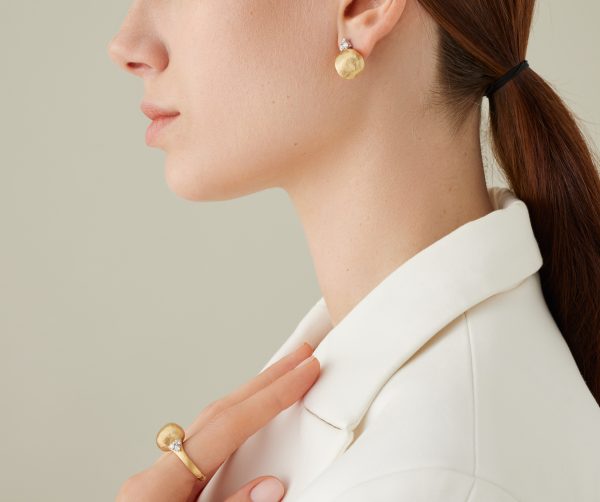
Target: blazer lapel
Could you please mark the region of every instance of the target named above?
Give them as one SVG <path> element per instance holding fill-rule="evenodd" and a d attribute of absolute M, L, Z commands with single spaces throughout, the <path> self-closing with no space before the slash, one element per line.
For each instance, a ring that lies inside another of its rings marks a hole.
<path fill-rule="evenodd" d="M 489 191 L 495 210 L 482 217 L 464 224 L 418 253 L 398 267 L 363 298 L 321 341 L 313 353 L 321 362 L 321 376 L 303 398 L 304 407 L 334 427 L 346 430 L 355 430 L 376 395 L 390 377 L 433 336 L 458 316 L 493 295 L 512 288 L 536 272 L 542 265 L 542 257 L 531 226 L 526 205 L 506 188 L 492 187 Z M 314 307 L 319 326 L 324 325 L 327 311 L 322 297 Z"/>
<path fill-rule="evenodd" d="M 512 288 L 540 269 L 542 257 L 530 223 L 527 206 L 507 188 L 489 187 L 488 192 L 495 210 L 480 218 L 464 224 L 415 255 L 392 272 L 362 299 L 336 326 L 332 326 L 324 298 L 320 298 L 303 317 L 293 332 L 263 367 L 261 371 L 306 341 L 315 347 L 314 354 L 320 361 L 321 371 L 319 378 L 302 399 L 273 419 L 267 426 L 256 433 L 230 457 L 207 486 L 198 501 L 220 500 L 220 496 L 228 496 L 253 477 L 267 474 L 278 476 L 286 485 L 286 500 L 293 499 L 352 443 L 354 431 L 377 394 L 391 376 L 431 338 L 454 319 L 490 296 Z"/>

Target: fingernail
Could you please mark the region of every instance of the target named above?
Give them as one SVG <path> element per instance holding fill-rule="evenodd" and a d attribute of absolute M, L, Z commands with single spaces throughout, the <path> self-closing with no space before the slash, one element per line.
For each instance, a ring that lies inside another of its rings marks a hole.
<path fill-rule="evenodd" d="M 275 478 L 269 478 L 262 481 L 251 490 L 250 495 L 251 502 L 279 502 L 283 495 L 284 488 L 281 482 Z"/>
<path fill-rule="evenodd" d="M 310 362 L 316 358 L 314 357 L 316 356 L 312 355 L 311 356 L 307 358 L 297 365 L 297 367 L 300 367 L 310 363 Z"/>
<path fill-rule="evenodd" d="M 305 347 L 303 346 L 307 346 L 312 350 L 313 348 L 311 344 L 305 341 L 304 341 L 294 350 L 299 351 Z"/>

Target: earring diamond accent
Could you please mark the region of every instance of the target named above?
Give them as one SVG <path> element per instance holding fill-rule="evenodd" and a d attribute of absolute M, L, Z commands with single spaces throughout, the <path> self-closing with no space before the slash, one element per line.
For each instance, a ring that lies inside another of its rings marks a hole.
<path fill-rule="evenodd" d="M 343 38 L 339 45 L 339 50 L 342 51 L 346 49 L 351 48 L 353 47 L 351 42 L 349 39 Z"/>

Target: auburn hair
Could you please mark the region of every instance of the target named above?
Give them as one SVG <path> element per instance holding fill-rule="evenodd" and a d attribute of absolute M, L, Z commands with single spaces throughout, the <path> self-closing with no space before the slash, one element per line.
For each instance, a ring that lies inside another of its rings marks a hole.
<path fill-rule="evenodd" d="M 543 259 L 543 264 L 539 272 L 544 297 L 555 321 L 568 345 L 582 376 L 595 399 L 600 405 L 600 178 L 597 167 L 598 159 L 589 147 L 573 113 L 548 83 L 531 68 L 527 68 L 489 97 L 489 113 L 492 150 L 511 190 L 527 204 L 532 225 Z M 536 0 L 417 0 L 436 22 L 439 36 L 438 65 L 438 84 L 443 96 L 445 108 L 453 125 L 458 128 L 464 116 L 480 105 L 487 86 L 525 59 Z"/>

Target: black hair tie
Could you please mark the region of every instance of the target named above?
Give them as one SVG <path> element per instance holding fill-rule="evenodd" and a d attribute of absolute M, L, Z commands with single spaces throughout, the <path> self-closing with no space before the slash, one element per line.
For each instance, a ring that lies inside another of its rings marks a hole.
<path fill-rule="evenodd" d="M 520 72 L 529 67 L 528 60 L 524 60 L 520 63 L 494 82 L 487 86 L 484 95 L 489 98 L 493 94 L 499 89 L 511 80 L 517 76 Z"/>

